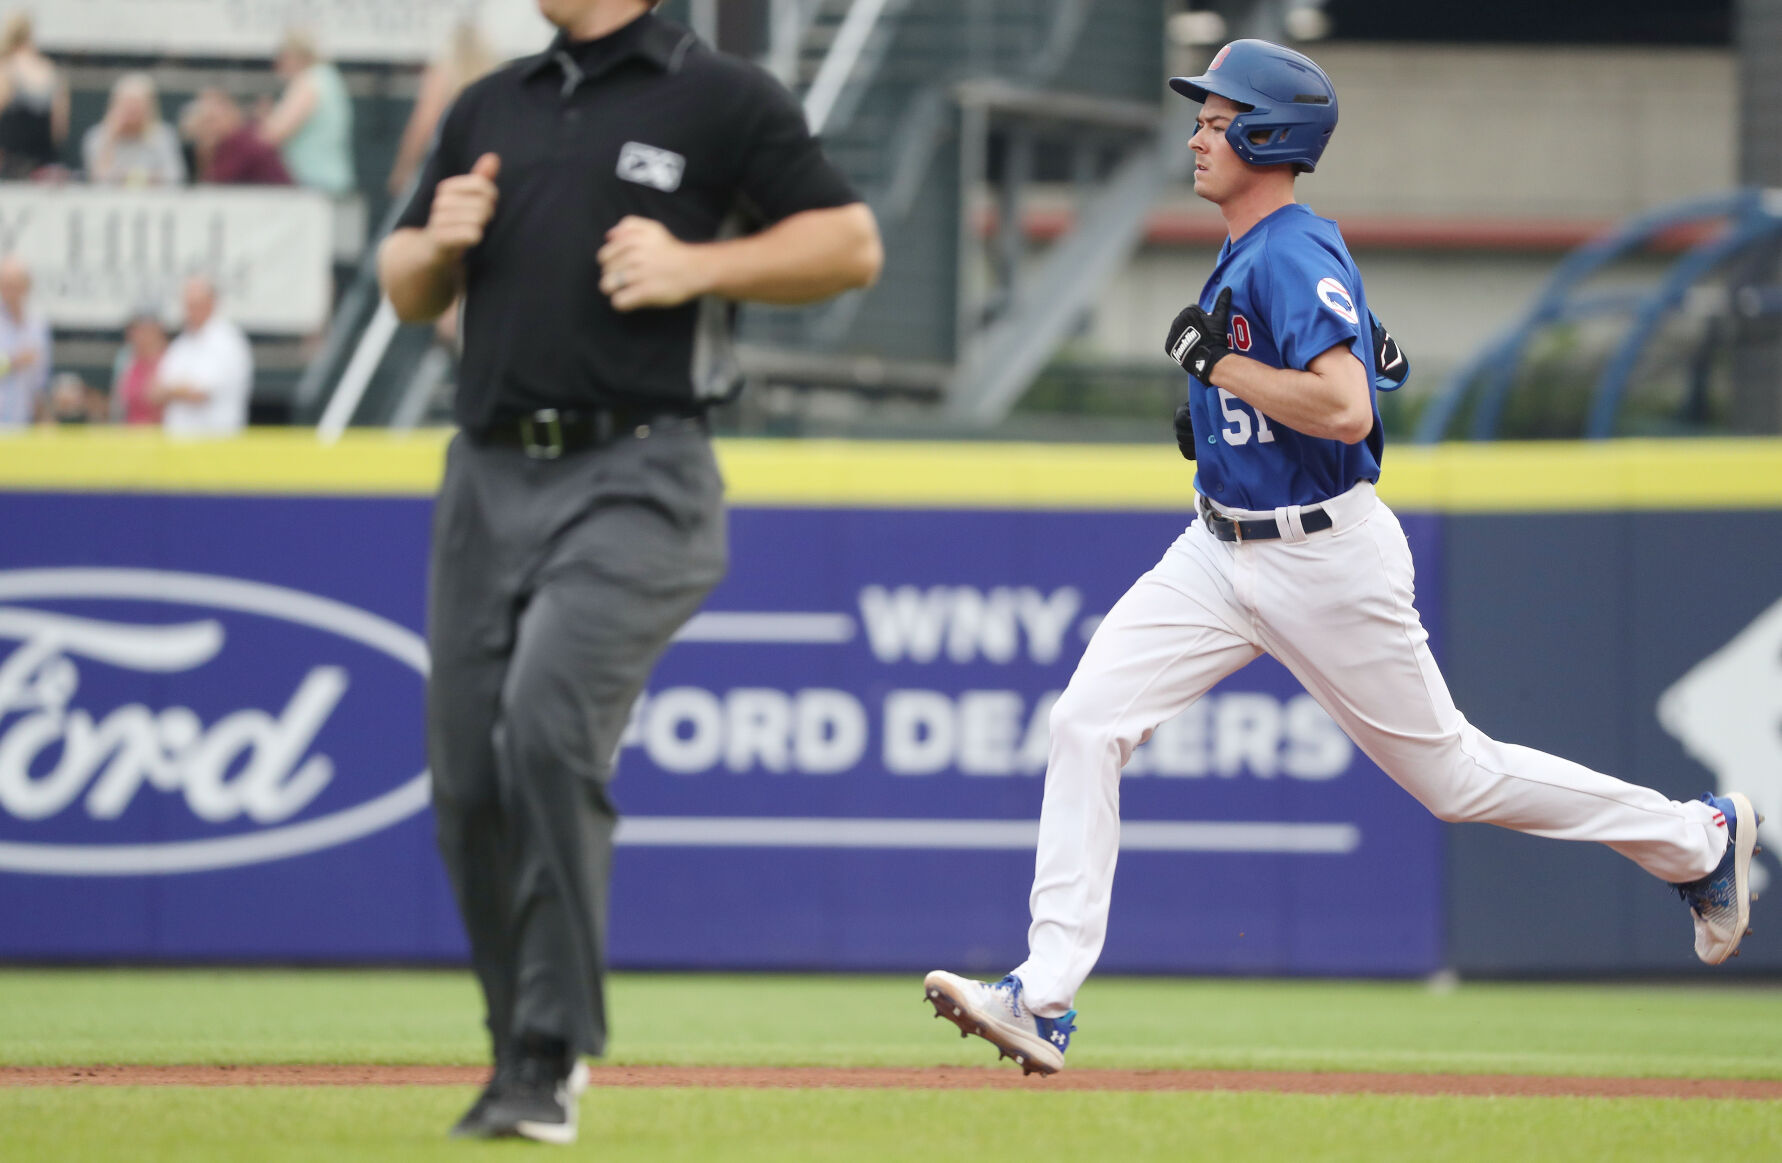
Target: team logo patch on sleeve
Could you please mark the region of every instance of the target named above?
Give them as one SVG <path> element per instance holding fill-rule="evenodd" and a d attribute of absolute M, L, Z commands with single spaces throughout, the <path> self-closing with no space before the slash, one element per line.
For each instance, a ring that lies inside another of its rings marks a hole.
<path fill-rule="evenodd" d="M 683 156 L 671 151 L 635 142 L 626 142 L 622 148 L 617 165 L 617 174 L 621 179 L 671 193 L 678 189 L 683 177 L 686 161 Z"/>
<path fill-rule="evenodd" d="M 1345 288 L 1334 278 L 1326 277 L 1319 282 L 1316 289 L 1320 299 L 1328 308 L 1351 324 L 1356 324 L 1360 321 L 1352 298 Z"/>
<path fill-rule="evenodd" d="M 1248 320 L 1241 314 L 1234 314 L 1231 319 L 1231 330 L 1229 338 L 1233 348 L 1240 352 L 1248 352 L 1252 347 L 1253 343 L 1251 327 Z"/>

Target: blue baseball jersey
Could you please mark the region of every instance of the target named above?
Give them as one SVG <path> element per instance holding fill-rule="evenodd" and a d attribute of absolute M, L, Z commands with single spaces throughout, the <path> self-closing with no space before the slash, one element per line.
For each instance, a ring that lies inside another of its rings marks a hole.
<path fill-rule="evenodd" d="M 1313 359 L 1337 345 L 1348 345 L 1367 371 L 1375 426 L 1366 440 L 1355 445 L 1309 436 L 1267 417 L 1234 395 L 1190 377 L 1190 400 L 1197 450 L 1196 490 L 1225 506 L 1256 510 L 1317 503 L 1344 492 L 1362 480 L 1378 481 L 1383 448 L 1377 396 L 1373 384 L 1373 334 L 1362 281 L 1336 225 L 1296 202 L 1273 212 L 1235 242 L 1227 238 L 1198 302 L 1210 312 L 1222 288 L 1232 288 L 1229 340 L 1232 351 L 1274 367 L 1304 370 Z"/>

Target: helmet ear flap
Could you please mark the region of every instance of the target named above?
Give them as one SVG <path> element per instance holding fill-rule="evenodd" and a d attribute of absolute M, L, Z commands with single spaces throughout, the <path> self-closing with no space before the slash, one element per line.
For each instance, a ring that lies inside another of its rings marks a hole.
<path fill-rule="evenodd" d="M 1242 118 L 1237 118 L 1228 126 L 1225 135 L 1233 151 L 1241 160 L 1250 165 L 1258 164 L 1254 148 L 1250 139 L 1250 133 Z"/>
<path fill-rule="evenodd" d="M 1279 155 L 1289 151 L 1289 143 L 1303 140 L 1304 134 L 1295 132 L 1303 127 L 1295 125 L 1270 125 L 1252 126 L 1240 117 L 1227 128 L 1226 137 L 1238 157 L 1248 164 L 1256 166 L 1291 164 L 1295 173 L 1312 172 L 1313 167 L 1300 159 L 1284 159 Z M 1322 134 L 1323 141 L 1318 146 L 1319 153 L 1331 134 L 1331 128 L 1326 128 Z"/>
<path fill-rule="evenodd" d="M 1285 127 L 1269 125 L 1257 126 L 1250 124 L 1248 117 L 1240 116 L 1228 126 L 1226 136 L 1238 156 L 1247 163 L 1253 165 L 1267 164 L 1257 152 L 1268 148 L 1283 140 L 1286 135 Z"/>

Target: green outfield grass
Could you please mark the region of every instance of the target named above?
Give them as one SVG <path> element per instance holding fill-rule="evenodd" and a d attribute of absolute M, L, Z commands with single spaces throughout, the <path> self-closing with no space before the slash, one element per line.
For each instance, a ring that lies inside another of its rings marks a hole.
<path fill-rule="evenodd" d="M 10 1160 L 200 1163 L 237 1159 L 265 1163 L 582 1158 L 641 1163 L 728 1161 L 846 1160 L 850 1163 L 1028 1160 L 1043 1163 L 1168 1160 L 1278 1161 L 1605 1160 L 1774 1160 L 1782 1150 L 1782 1117 L 1773 1105 L 1731 1102 L 1564 1099 L 1454 1099 L 1372 1096 L 884 1091 L 623 1090 L 592 1093 L 582 1101 L 582 1141 L 568 1153 L 527 1143 L 443 1143 L 439 1132 L 458 1113 L 462 1096 L 436 1087 L 393 1090 L 135 1088 L 101 1091 L 63 1089 L 0 1093 L 0 1153 Z"/>
<path fill-rule="evenodd" d="M 1050 1092 L 598 1090 L 583 1098 L 584 1141 L 572 1155 L 624 1160 L 1158 1159 L 1758 1159 L 1782 1157 L 1782 1104 L 1704 1101 Z M 1098 979 L 1084 989 L 1072 1067 L 1216 1067 L 1782 1078 L 1782 988 L 1474 985 L 1438 992 L 1420 984 Z M 483 1060 L 475 989 L 465 973 L 97 971 L 0 971 L 0 1063 L 14 1065 L 149 1063 L 474 1063 Z M 0 1088 L 0 1160 L 289 1160 L 456 1159 L 535 1150 L 528 1145 L 445 1143 L 441 1134 L 471 1094 L 469 1088 Z M 613 982 L 614 1062 L 733 1065 L 986 1065 L 994 1054 L 930 1018 L 916 977 L 620 976 Z"/>
<path fill-rule="evenodd" d="M 1442 992 L 1417 983 L 1188 980 L 1099 978 L 1084 987 L 1071 1063 L 1091 1067 L 1208 1067 L 1782 1078 L 1782 987 L 1468 984 Z M 0 1064 L 145 1063 L 476 1063 L 484 1060 L 478 996 L 468 972 L 117 971 L 0 970 Z M 982 1048 L 932 1020 L 916 975 L 858 977 L 618 975 L 611 985 L 612 1061 L 621 1063 L 915 1066 L 982 1063 Z"/>

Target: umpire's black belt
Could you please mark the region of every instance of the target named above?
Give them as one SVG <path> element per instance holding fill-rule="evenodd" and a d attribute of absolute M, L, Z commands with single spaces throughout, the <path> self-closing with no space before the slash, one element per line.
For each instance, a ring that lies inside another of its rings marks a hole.
<path fill-rule="evenodd" d="M 648 436 L 653 428 L 705 422 L 703 413 L 674 412 L 657 407 L 619 405 L 579 410 L 545 409 L 500 419 L 471 436 L 479 444 L 519 448 L 532 459 L 551 460 L 572 453 L 596 448 L 620 439 Z"/>
<path fill-rule="evenodd" d="M 1200 510 L 1202 519 L 1211 533 L 1220 541 L 1241 543 L 1250 541 L 1281 538 L 1282 534 L 1275 518 L 1235 519 L 1220 513 L 1201 497 Z M 1334 520 L 1322 505 L 1303 506 L 1300 511 L 1301 526 L 1306 534 L 1317 533 L 1331 528 Z"/>

